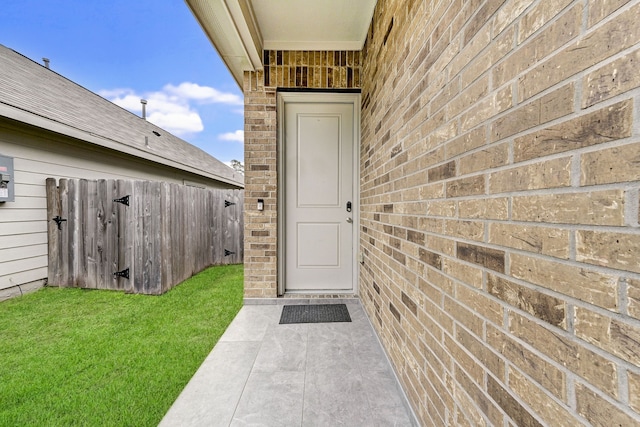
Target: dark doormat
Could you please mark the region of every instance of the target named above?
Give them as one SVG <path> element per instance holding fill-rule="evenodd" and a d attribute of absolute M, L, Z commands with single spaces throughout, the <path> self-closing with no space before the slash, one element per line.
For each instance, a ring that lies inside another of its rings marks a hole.
<path fill-rule="evenodd" d="M 312 305 L 284 305 L 279 324 L 311 323 L 346 322 L 352 322 L 346 304 L 314 304 Z"/>

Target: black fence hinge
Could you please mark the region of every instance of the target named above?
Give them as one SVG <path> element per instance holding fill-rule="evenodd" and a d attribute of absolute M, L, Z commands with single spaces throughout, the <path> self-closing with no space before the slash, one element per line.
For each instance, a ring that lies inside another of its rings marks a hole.
<path fill-rule="evenodd" d="M 225 256 L 228 256 L 236 253 L 237 252 L 230 251 L 226 249 L 223 251 L 225 252 Z"/>
<path fill-rule="evenodd" d="M 236 204 L 235 202 L 232 202 L 225 200 L 225 208 Z"/>
<path fill-rule="evenodd" d="M 128 195 L 122 197 L 117 199 L 113 199 L 113 202 L 120 203 L 124 205 L 129 206 L 129 200 L 130 196 Z"/>
<path fill-rule="evenodd" d="M 125 268 L 127 269 L 113 273 L 115 277 L 122 277 L 126 279 L 129 279 L 129 268 Z"/>
<path fill-rule="evenodd" d="M 57 216 L 51 219 L 55 222 L 56 222 L 58 229 L 61 230 L 61 226 L 62 222 L 66 222 L 67 220 L 68 219 L 64 219 L 59 216 Z"/>

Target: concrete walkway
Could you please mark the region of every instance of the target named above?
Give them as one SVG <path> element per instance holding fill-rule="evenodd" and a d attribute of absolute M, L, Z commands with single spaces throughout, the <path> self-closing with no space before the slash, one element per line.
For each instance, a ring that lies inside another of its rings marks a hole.
<path fill-rule="evenodd" d="M 387 359 L 358 300 L 351 299 L 339 302 L 346 302 L 352 319 L 352 323 L 333 323 L 278 325 L 283 305 L 245 305 L 161 422 L 160 426 L 406 426 L 418 425 L 408 407 Z M 291 304 L 310 301 L 284 300 L 285 304 Z"/>

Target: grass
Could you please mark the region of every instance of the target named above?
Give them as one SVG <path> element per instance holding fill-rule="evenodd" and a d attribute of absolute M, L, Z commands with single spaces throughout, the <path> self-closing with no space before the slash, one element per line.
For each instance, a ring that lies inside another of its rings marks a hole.
<path fill-rule="evenodd" d="M 243 265 L 212 267 L 189 279 L 165 295 L 157 296 L 130 295 L 117 292 L 63 288 L 45 288 L 35 293 L 0 303 L 0 426 L 156 426 L 215 344 L 242 305 Z"/>

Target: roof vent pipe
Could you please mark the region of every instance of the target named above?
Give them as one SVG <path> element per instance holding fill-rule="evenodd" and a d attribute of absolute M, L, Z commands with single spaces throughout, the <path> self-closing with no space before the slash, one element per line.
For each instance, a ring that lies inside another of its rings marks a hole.
<path fill-rule="evenodd" d="M 142 105 L 142 118 L 146 120 L 146 108 L 147 100 L 143 99 L 140 100 L 140 101 Z"/>
<path fill-rule="evenodd" d="M 50 59 L 48 58 L 43 57 L 42 59 L 46 68 L 49 69 L 50 67 Z"/>

